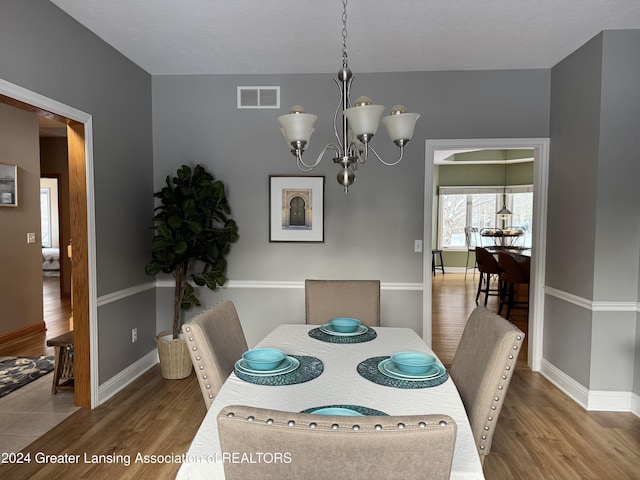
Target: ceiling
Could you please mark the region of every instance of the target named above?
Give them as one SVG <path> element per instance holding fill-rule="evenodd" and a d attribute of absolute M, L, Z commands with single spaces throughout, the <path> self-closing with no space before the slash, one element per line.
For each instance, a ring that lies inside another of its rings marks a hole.
<path fill-rule="evenodd" d="M 603 30 L 640 28 L 640 0 L 349 0 L 347 41 L 349 65 L 354 72 L 368 72 L 550 68 Z M 223 74 L 334 73 L 341 67 L 342 43 L 342 2 L 337 0 L 49 0 L 151 74 Z"/>

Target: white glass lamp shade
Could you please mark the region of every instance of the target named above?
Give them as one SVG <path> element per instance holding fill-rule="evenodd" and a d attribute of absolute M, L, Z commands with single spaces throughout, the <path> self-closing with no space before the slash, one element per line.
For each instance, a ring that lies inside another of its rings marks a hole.
<path fill-rule="evenodd" d="M 505 219 L 512 215 L 512 213 L 506 206 L 503 206 L 501 210 L 499 210 L 496 214 L 499 218 L 504 219 Z"/>
<path fill-rule="evenodd" d="M 399 114 L 393 114 L 383 117 L 381 120 L 386 127 L 390 137 L 394 142 L 403 141 L 408 142 L 413 136 L 416 123 L 420 115 L 416 113 L 401 113 Z"/>
<path fill-rule="evenodd" d="M 313 125 L 317 119 L 316 115 L 304 113 L 294 113 L 279 116 L 278 119 L 282 127 L 283 134 L 289 143 L 302 142 L 308 143 L 311 135 L 313 132 Z"/>
<path fill-rule="evenodd" d="M 384 110 L 384 106 L 378 105 L 361 105 L 346 109 L 343 113 L 347 118 L 351 129 L 356 137 L 360 138 L 361 136 L 370 137 L 376 133 L 382 113 Z"/>
<path fill-rule="evenodd" d="M 287 134 L 284 128 L 280 129 L 282 133 L 288 148 L 294 148 L 295 150 L 295 140 L 293 143 L 287 136 Z M 310 135 L 309 133 L 309 137 L 307 140 L 307 145 L 310 140 L 310 138 L 311 134 L 315 131 L 315 129 L 311 129 L 311 133 Z"/>

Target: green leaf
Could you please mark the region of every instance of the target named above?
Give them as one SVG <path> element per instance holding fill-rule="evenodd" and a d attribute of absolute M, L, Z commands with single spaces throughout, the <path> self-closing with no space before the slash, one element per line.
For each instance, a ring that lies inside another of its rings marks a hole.
<path fill-rule="evenodd" d="M 147 275 L 154 276 L 160 273 L 161 272 L 161 268 L 158 264 L 154 262 L 149 262 L 145 267 L 145 271 Z"/>
<path fill-rule="evenodd" d="M 167 223 L 167 224 L 171 230 L 178 230 L 183 224 L 183 220 L 180 216 L 176 215 L 173 215 L 168 218 Z"/>
<path fill-rule="evenodd" d="M 174 252 L 178 255 L 183 255 L 187 252 L 188 246 L 187 242 L 183 241 L 177 242 L 174 248 Z"/>

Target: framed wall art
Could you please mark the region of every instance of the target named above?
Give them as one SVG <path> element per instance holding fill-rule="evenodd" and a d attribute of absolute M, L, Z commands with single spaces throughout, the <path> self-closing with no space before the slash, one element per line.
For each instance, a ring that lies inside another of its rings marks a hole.
<path fill-rule="evenodd" d="M 270 186 L 269 191 L 270 198 L 269 203 L 270 213 L 269 217 L 270 229 L 269 242 L 324 242 L 324 190 L 325 176 L 278 176 L 274 175 L 269 177 Z"/>
<path fill-rule="evenodd" d="M 17 165 L 13 165 L 0 163 L 0 207 L 16 207 L 18 203 L 17 180 Z"/>

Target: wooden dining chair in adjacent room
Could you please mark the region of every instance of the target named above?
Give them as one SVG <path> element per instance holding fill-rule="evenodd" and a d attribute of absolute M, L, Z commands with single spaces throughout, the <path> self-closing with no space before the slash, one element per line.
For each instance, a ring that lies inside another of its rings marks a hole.
<path fill-rule="evenodd" d="M 244 333 L 234 304 L 230 301 L 223 301 L 206 310 L 184 323 L 182 327 L 207 410 L 209 408 L 215 396 L 228 376 L 233 372 L 235 363 L 248 348 Z"/>
<path fill-rule="evenodd" d="M 217 420 L 222 452 L 232 452 L 255 460 L 258 454 L 265 456 L 263 462 L 224 461 L 225 479 L 233 480 L 302 479 L 306 480 L 335 479 L 387 479 L 400 478 L 404 480 L 420 479 L 441 480 L 449 479 L 457 430 L 457 425 L 451 417 L 438 414 L 407 416 L 330 416 L 278 411 L 238 405 L 225 407 L 218 415 Z"/>
<path fill-rule="evenodd" d="M 468 319 L 450 368 L 449 373 L 459 391 L 469 418 L 475 442 L 482 461 L 489 454 L 495 429 L 516 364 L 525 334 L 507 320 L 483 307 L 477 307 L 472 312 Z"/>
<path fill-rule="evenodd" d="M 328 323 L 331 318 L 340 317 L 348 317 L 355 318 L 361 321 L 364 326 L 380 326 L 380 280 L 312 280 L 306 279 L 305 284 L 305 302 L 306 324 L 319 325 Z"/>
<path fill-rule="evenodd" d="M 488 297 L 491 296 L 500 296 L 501 291 L 500 276 L 501 271 L 497 261 L 492 253 L 490 253 L 487 249 L 480 247 L 476 247 L 476 261 L 480 275 L 476 298 L 476 305 L 482 292 L 484 295 L 484 306 L 487 307 Z M 492 279 L 495 285 L 492 288 Z"/>
<path fill-rule="evenodd" d="M 502 313 L 503 305 L 507 306 L 505 318 L 509 319 L 513 309 L 523 309 L 528 310 L 529 306 L 529 300 L 530 266 L 528 257 L 517 257 L 522 259 L 521 263 L 512 255 L 505 252 L 499 252 L 498 257 L 498 263 L 501 270 L 501 279 L 503 288 L 498 314 Z M 527 289 L 526 295 L 519 295 L 517 289 L 521 286 Z"/>

